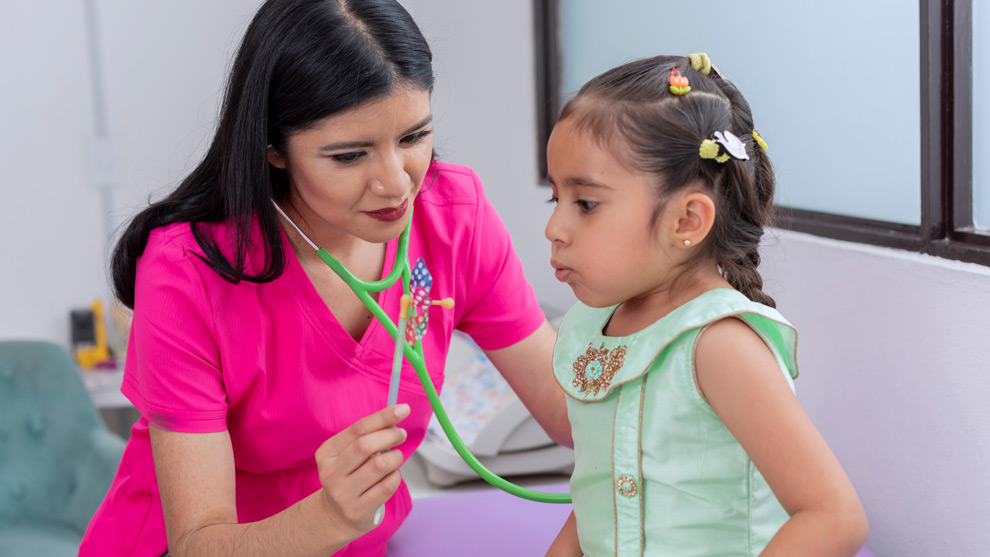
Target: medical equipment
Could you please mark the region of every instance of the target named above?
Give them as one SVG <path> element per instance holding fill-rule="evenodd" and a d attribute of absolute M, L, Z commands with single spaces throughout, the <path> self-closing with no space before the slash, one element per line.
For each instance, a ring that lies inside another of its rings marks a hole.
<path fill-rule="evenodd" d="M 278 212 L 315 251 L 318 255 L 352 290 L 402 348 L 402 353 L 413 366 L 442 429 L 461 458 L 481 477 L 491 485 L 518 497 L 538 502 L 555 503 L 572 503 L 569 493 L 551 493 L 527 489 L 512 483 L 489 471 L 467 448 L 453 427 L 426 369 L 421 340 L 413 344 L 404 342 L 404 333 L 385 313 L 379 304 L 370 296 L 369 292 L 380 292 L 392 286 L 401 277 L 403 281 L 403 291 L 409 295 L 412 272 L 408 259 L 408 248 L 412 219 L 412 208 L 405 228 L 399 237 L 395 259 L 391 270 L 385 278 L 377 281 L 366 281 L 358 278 L 328 252 L 311 241 L 273 200 L 273 204 Z M 397 385 L 398 379 L 393 371 L 393 382 Z M 398 387 L 392 385 L 390 391 Z"/>

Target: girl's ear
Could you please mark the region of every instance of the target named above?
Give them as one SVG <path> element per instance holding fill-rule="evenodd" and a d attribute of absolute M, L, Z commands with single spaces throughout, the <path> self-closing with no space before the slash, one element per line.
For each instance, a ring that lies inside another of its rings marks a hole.
<path fill-rule="evenodd" d="M 702 192 L 694 191 L 683 195 L 677 202 L 677 221 L 673 236 L 675 247 L 689 247 L 699 245 L 709 233 L 714 223 L 715 215 L 715 205 L 710 196 Z"/>
<path fill-rule="evenodd" d="M 277 168 L 285 170 L 286 166 L 286 162 L 284 158 L 277 152 L 273 146 L 269 145 L 267 148 L 267 156 L 268 162 Z"/>

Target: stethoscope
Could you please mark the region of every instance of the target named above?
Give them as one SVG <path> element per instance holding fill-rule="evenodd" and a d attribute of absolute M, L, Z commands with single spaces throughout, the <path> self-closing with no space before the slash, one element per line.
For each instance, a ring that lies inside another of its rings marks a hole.
<path fill-rule="evenodd" d="M 403 328 L 392 321 L 370 293 L 383 291 L 393 285 L 401 275 L 403 282 L 403 292 L 409 296 L 412 272 L 408 257 L 409 236 L 412 222 L 412 206 L 407 224 L 398 239 L 398 244 L 391 271 L 385 278 L 375 281 L 366 281 L 357 277 L 331 254 L 311 241 L 273 199 L 275 209 L 315 251 L 320 258 L 341 278 L 396 341 L 398 354 L 401 345 L 402 354 L 412 365 L 423 387 L 432 408 L 445 434 L 458 454 L 476 473 L 491 485 L 520 498 L 544 503 L 572 503 L 569 493 L 552 493 L 533 490 L 516 485 L 491 472 L 466 447 L 449 420 L 426 368 L 421 340 L 413 345 L 404 341 Z M 398 377 L 394 374 L 389 393 L 389 405 L 394 404 L 397 395 Z"/>

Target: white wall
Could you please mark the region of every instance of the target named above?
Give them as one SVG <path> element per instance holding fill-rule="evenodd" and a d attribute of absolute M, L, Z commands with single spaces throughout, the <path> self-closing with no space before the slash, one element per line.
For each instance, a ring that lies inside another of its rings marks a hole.
<path fill-rule="evenodd" d="M 89 306 L 94 298 L 109 299 L 107 227 L 101 193 L 87 183 L 84 144 L 98 133 L 98 111 L 94 106 L 94 89 L 103 91 L 106 130 L 119 146 L 122 183 L 110 191 L 110 229 L 118 226 L 147 202 L 149 196 L 161 197 L 196 164 L 211 134 L 228 59 L 259 1 L 229 0 L 177 0 L 163 3 L 133 2 L 122 0 L 56 0 L 49 2 L 4 2 L 4 32 L 0 34 L 0 119 L 5 133 L 0 134 L 0 168 L 3 172 L 3 215 L 0 219 L 0 338 L 43 338 L 67 345 L 69 337 L 68 314 L 71 309 Z M 95 6 L 103 80 L 94 84 L 88 48 L 86 6 Z"/>
<path fill-rule="evenodd" d="M 990 498 L 990 404 L 990 365 L 990 273 L 986 268 L 901 252 L 820 239 L 796 233 L 774 232 L 764 249 L 767 289 L 801 332 L 799 397 L 840 458 L 858 488 L 871 522 L 870 546 L 880 556 L 982 555 L 990 545 L 988 502 Z M 33 3 L 8 3 L 0 46 L 0 75 L 4 75 L 0 118 L 6 132 L 0 138 L 5 213 L 0 223 L 0 338 L 46 338 L 65 342 L 67 311 L 105 293 L 105 247 L 99 195 L 84 183 L 82 144 L 94 129 L 82 7 L 76 2 L 58 1 L 59 17 L 47 20 Z M 541 232 L 551 209 L 544 202 L 550 193 L 537 185 L 534 80 L 531 5 L 529 1 L 404 0 L 434 48 L 438 80 L 434 103 L 437 145 L 444 159 L 469 164 L 479 172 L 514 238 L 528 275 L 542 301 L 563 309 L 574 297 L 549 273 L 548 246 Z M 125 180 L 114 199 L 114 221 L 119 223 L 152 195 L 168 191 L 194 163 L 209 138 L 227 59 L 257 2 L 188 0 L 136 7 L 125 0 L 103 0 L 97 4 L 102 28 L 110 132 L 121 140 L 125 153 Z"/>

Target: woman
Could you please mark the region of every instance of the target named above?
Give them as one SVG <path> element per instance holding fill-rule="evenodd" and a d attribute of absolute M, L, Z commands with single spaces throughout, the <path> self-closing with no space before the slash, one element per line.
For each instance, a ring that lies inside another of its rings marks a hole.
<path fill-rule="evenodd" d="M 430 49 L 409 14 L 393 0 L 268 0 L 250 24 L 235 59 L 216 136 L 202 162 L 172 195 L 137 214 L 120 240 L 112 264 L 117 296 L 135 311 L 123 391 L 144 416 L 134 428 L 113 486 L 91 522 L 80 551 L 81 555 L 273 555 L 379 555 L 412 506 L 397 469 L 422 440 L 431 413 L 421 386 L 407 362 L 397 406 L 384 409 L 394 341 L 348 288 L 318 257 L 307 239 L 330 252 L 361 279 L 376 280 L 390 272 L 399 234 L 410 221 L 409 258 L 423 257 L 433 274 L 432 295 L 455 298 L 454 310 L 432 309 L 423 351 L 431 377 L 440 387 L 445 356 L 454 328 L 470 333 L 554 439 L 570 444 L 563 395 L 554 383 L 550 363 L 554 334 L 537 305 L 507 233 L 470 168 L 434 161 L 429 99 L 433 84 Z M 398 283 L 375 298 L 395 320 L 401 288 Z M 377 527 L 372 516 L 384 504 L 384 517 Z M 273 200 L 293 224 L 279 218 Z"/>

